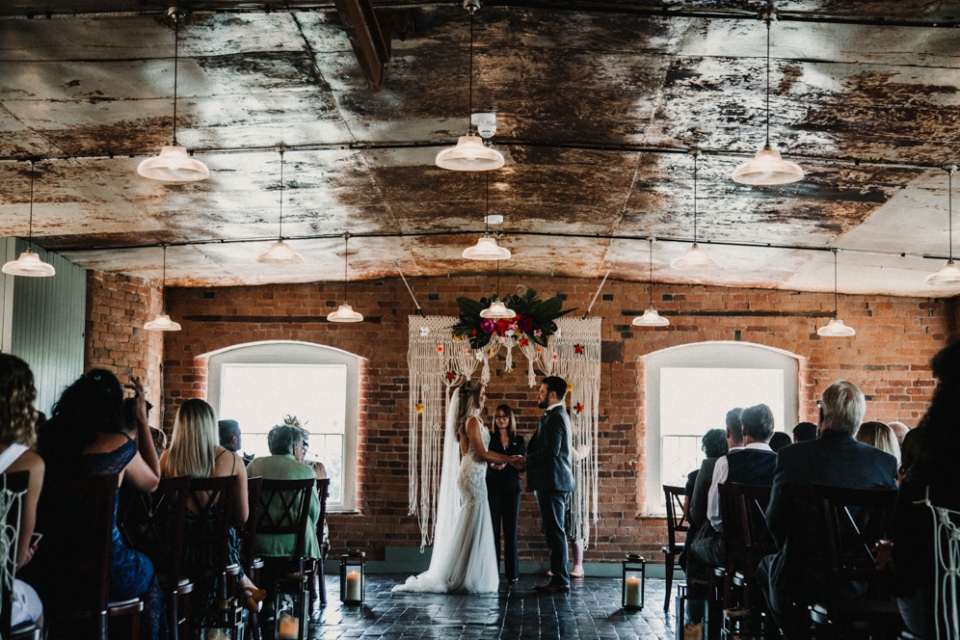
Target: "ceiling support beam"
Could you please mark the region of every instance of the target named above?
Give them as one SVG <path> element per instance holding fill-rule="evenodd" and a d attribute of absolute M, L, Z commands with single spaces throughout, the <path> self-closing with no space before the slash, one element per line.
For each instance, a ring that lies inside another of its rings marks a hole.
<path fill-rule="evenodd" d="M 390 26 L 388 21 L 384 20 L 382 25 L 370 0 L 334 0 L 343 27 L 350 41 L 364 75 L 376 92 L 382 88 L 386 64 L 389 62 L 391 55 Z"/>

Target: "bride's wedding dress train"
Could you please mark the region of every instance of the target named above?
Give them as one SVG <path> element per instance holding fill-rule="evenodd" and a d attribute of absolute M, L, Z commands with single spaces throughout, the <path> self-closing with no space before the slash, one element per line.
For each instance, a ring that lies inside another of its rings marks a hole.
<path fill-rule="evenodd" d="M 442 479 L 438 509 L 438 519 L 430 567 L 427 572 L 408 578 L 404 584 L 396 585 L 392 591 L 447 593 L 480 593 L 497 592 L 499 584 L 499 563 L 494 547 L 492 524 L 488 503 L 486 483 L 486 463 L 478 459 L 471 447 L 461 460 L 457 481 L 462 504 L 456 517 L 455 523 L 440 521 L 445 516 L 449 519 L 454 513 L 444 513 L 445 489 L 452 491 L 451 481 L 446 488 Z M 451 450 L 445 447 L 444 476 L 452 475 L 446 459 Z M 490 434 L 486 429 L 480 428 L 485 448 L 489 446 Z M 448 427 L 446 437 L 455 437 Z"/>

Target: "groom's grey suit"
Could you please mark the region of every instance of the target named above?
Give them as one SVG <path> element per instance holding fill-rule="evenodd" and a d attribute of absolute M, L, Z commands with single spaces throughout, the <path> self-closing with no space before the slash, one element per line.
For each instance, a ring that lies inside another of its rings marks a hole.
<path fill-rule="evenodd" d="M 535 490 L 543 524 L 543 530 L 549 550 L 553 584 L 569 585 L 569 573 L 567 565 L 567 545 L 564 524 L 568 495 L 575 489 L 571 459 L 571 428 L 568 414 L 562 404 L 554 407 L 545 413 L 530 441 L 527 449 L 526 466 L 528 492 Z"/>

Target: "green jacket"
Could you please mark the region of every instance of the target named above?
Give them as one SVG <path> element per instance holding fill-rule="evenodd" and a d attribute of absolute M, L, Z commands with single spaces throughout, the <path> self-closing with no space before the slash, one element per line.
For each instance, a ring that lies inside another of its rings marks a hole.
<path fill-rule="evenodd" d="M 299 480 L 315 478 L 314 470 L 309 466 L 295 460 L 291 454 L 255 458 L 246 469 L 248 477 L 261 476 L 265 479 L 276 480 Z M 266 535 L 257 533 L 254 548 L 257 554 L 266 557 L 288 557 L 294 553 L 295 539 L 294 534 L 280 535 Z M 320 558 L 320 548 L 316 532 L 317 523 L 320 513 L 320 504 L 316 491 L 312 491 L 308 516 L 304 552 L 307 557 Z M 279 509 L 280 505 L 275 502 L 270 509 Z M 282 514 L 278 512 L 270 515 L 278 519 Z"/>

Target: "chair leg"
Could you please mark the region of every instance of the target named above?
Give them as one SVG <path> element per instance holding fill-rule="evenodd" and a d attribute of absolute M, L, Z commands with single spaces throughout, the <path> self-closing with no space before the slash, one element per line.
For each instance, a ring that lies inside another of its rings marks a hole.
<path fill-rule="evenodd" d="M 325 581 L 324 559 L 321 555 L 317 562 L 317 578 L 319 583 L 318 588 L 319 601 L 322 607 L 327 605 L 327 595 Z"/>
<path fill-rule="evenodd" d="M 663 609 L 665 613 L 669 610 L 673 579 L 674 558 L 674 554 L 665 553 L 665 567 L 666 589 L 666 595 Z"/>
<path fill-rule="evenodd" d="M 168 623 L 170 640 L 179 640 L 179 620 L 178 599 L 178 595 L 175 590 L 169 600 Z"/>

